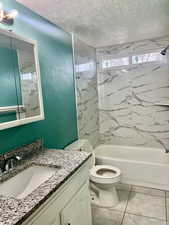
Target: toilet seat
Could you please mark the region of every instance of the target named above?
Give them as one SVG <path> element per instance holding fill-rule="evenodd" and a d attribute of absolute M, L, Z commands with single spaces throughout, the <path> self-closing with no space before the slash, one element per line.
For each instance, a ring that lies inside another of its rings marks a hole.
<path fill-rule="evenodd" d="M 104 165 L 95 165 L 97 166 L 93 166 L 90 170 L 90 180 L 96 183 L 105 184 L 112 184 L 120 181 L 120 177 L 121 173 L 120 169 L 117 168 L 112 166 Z"/>

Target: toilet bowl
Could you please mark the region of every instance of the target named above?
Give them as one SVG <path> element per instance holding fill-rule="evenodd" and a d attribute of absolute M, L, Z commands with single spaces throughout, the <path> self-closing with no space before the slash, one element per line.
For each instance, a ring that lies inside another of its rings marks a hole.
<path fill-rule="evenodd" d="M 94 151 L 92 146 L 88 140 L 79 140 L 69 145 L 64 149 L 67 150 L 74 150 L 81 151 L 92 152 L 91 167 L 89 172 L 90 176 L 90 183 L 91 203 L 93 204 L 102 207 L 112 207 L 118 204 L 119 200 L 118 194 L 116 190 L 116 184 L 120 181 L 121 173 L 120 169 L 117 168 L 112 166 L 106 165 L 95 165 L 95 156 Z"/>
<path fill-rule="evenodd" d="M 119 202 L 119 200 L 118 193 L 117 193 L 115 185 L 120 181 L 121 172 L 118 168 L 106 165 L 94 165 L 90 170 L 90 182 L 91 196 L 91 200 L 94 205 L 97 205 L 101 207 L 112 207 L 118 204 Z"/>

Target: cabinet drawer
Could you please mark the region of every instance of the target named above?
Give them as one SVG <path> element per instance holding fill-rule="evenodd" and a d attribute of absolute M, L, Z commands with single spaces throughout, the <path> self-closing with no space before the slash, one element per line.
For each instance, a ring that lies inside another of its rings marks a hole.
<path fill-rule="evenodd" d="M 55 224 L 55 219 L 56 221 L 59 217 L 58 218 L 59 213 L 65 206 L 70 200 L 75 193 L 79 190 L 82 185 L 88 181 L 89 173 L 89 161 L 88 161 L 80 168 L 54 193 L 52 195 L 40 208 L 36 210 L 37 211 L 31 215 L 22 225 L 51 225 Z"/>

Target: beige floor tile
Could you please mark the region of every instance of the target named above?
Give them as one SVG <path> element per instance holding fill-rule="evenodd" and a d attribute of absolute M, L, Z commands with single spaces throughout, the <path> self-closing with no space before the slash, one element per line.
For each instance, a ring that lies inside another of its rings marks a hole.
<path fill-rule="evenodd" d="M 166 219 L 165 202 L 165 198 L 157 196 L 152 196 L 150 195 L 133 192 L 131 192 L 130 197 L 127 208 L 127 212 L 133 214 L 145 216 L 152 217 L 159 219 L 165 220 Z"/>
<path fill-rule="evenodd" d="M 126 214 L 123 221 L 122 225 L 166 225 L 166 224 L 165 220 L 161 220 L 147 217 L 139 216 L 128 214 Z"/>
<path fill-rule="evenodd" d="M 118 190 L 119 200 L 119 204 L 111 209 L 122 211 L 124 211 L 126 207 L 129 195 L 129 191 L 124 191 Z"/>
<path fill-rule="evenodd" d="M 104 208 L 92 207 L 92 215 L 93 223 L 91 224 L 96 225 L 121 225 L 121 223 L 123 216 L 123 212 L 107 209 Z"/>
<path fill-rule="evenodd" d="M 144 187 L 138 186 L 132 186 L 132 191 L 136 192 L 150 195 L 157 196 L 165 197 L 165 191 L 151 188 Z"/>

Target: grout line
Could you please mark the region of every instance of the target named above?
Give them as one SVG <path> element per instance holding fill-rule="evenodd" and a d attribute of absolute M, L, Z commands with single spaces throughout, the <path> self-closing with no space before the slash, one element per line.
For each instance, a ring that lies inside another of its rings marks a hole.
<path fill-rule="evenodd" d="M 165 190 L 158 188 L 150 187 L 138 185 L 133 185 L 131 186 L 142 188 L 149 189 L 153 190 L 151 189 L 161 191 L 167 191 L 164 189 Z M 123 184 L 123 183 L 122 182 L 122 184 Z"/>
<path fill-rule="evenodd" d="M 126 212 L 128 214 L 141 217 L 152 219 L 163 221 L 167 222 L 166 221 L 166 219 L 163 219 L 155 217 L 151 217 L 139 214 L 134 213 Z"/>
<path fill-rule="evenodd" d="M 169 191 L 169 190 L 157 188 L 152 187 L 154 188 L 145 186 L 132 184 L 124 183 L 119 183 L 122 185 L 131 185 L 132 187 L 136 187 L 148 189 L 152 190 L 165 191 L 163 192 L 168 191 Z"/>
<path fill-rule="evenodd" d="M 168 217 L 167 214 L 167 204 L 166 191 L 165 192 L 165 207 L 166 219 L 166 225 L 167 223 L 168 218 L 166 217 Z"/>
<path fill-rule="evenodd" d="M 159 197 L 164 198 L 165 202 L 165 210 L 166 214 L 165 219 L 158 218 L 145 216 L 143 215 L 136 214 L 128 212 L 127 213 L 127 214 L 136 215 L 134 216 L 139 216 L 147 218 L 157 219 L 158 220 L 165 221 L 166 223 L 166 225 L 167 225 L 167 213 L 166 198 L 166 191 L 164 191 L 164 196 L 163 197 L 161 196 L 157 196 L 155 197 Z M 133 184 L 130 190 L 130 196 L 132 192 L 139 193 L 141 192 L 137 192 L 133 191 Z M 128 201 L 127 204 L 125 211 L 125 215 L 126 213 L 127 208 L 128 204 Z M 141 193 L 145 195 L 147 194 Z M 123 222 L 124 218 L 123 218 L 122 222 Z M 150 196 L 154 196 L 155 195 L 152 195 Z M 122 225 L 122 223 L 120 224 Z"/>
<path fill-rule="evenodd" d="M 123 215 L 122 220 L 120 225 L 124 224 L 123 223 L 126 212 L 128 204 L 132 190 L 132 185 L 131 187 L 128 195 L 127 202 Z"/>
<path fill-rule="evenodd" d="M 132 192 L 140 194 L 147 195 L 154 197 L 166 198 L 165 197 L 165 195 L 161 196 L 163 195 L 159 196 L 161 195 L 150 194 L 152 193 L 146 193 L 139 191 L 137 191 L 133 190 Z M 165 191 L 164 192 L 165 194 Z"/>
<path fill-rule="evenodd" d="M 158 197 L 165 198 L 165 190 L 164 190 L 153 188 L 143 186 L 135 185 L 131 185 L 131 189 L 130 187 L 129 192 L 132 188 L 132 192 L 138 193 L 146 195 Z M 146 193 L 139 191 L 133 189 L 133 187 L 137 186 L 135 187 L 137 187 L 146 189 L 152 191 L 150 190 L 164 192 L 164 195 L 153 194 L 151 193 Z M 124 191 L 126 190 L 122 188 L 118 188 L 117 186 L 117 190 L 121 190 Z M 124 184 L 122 183 L 121 183 L 122 185 Z"/>

